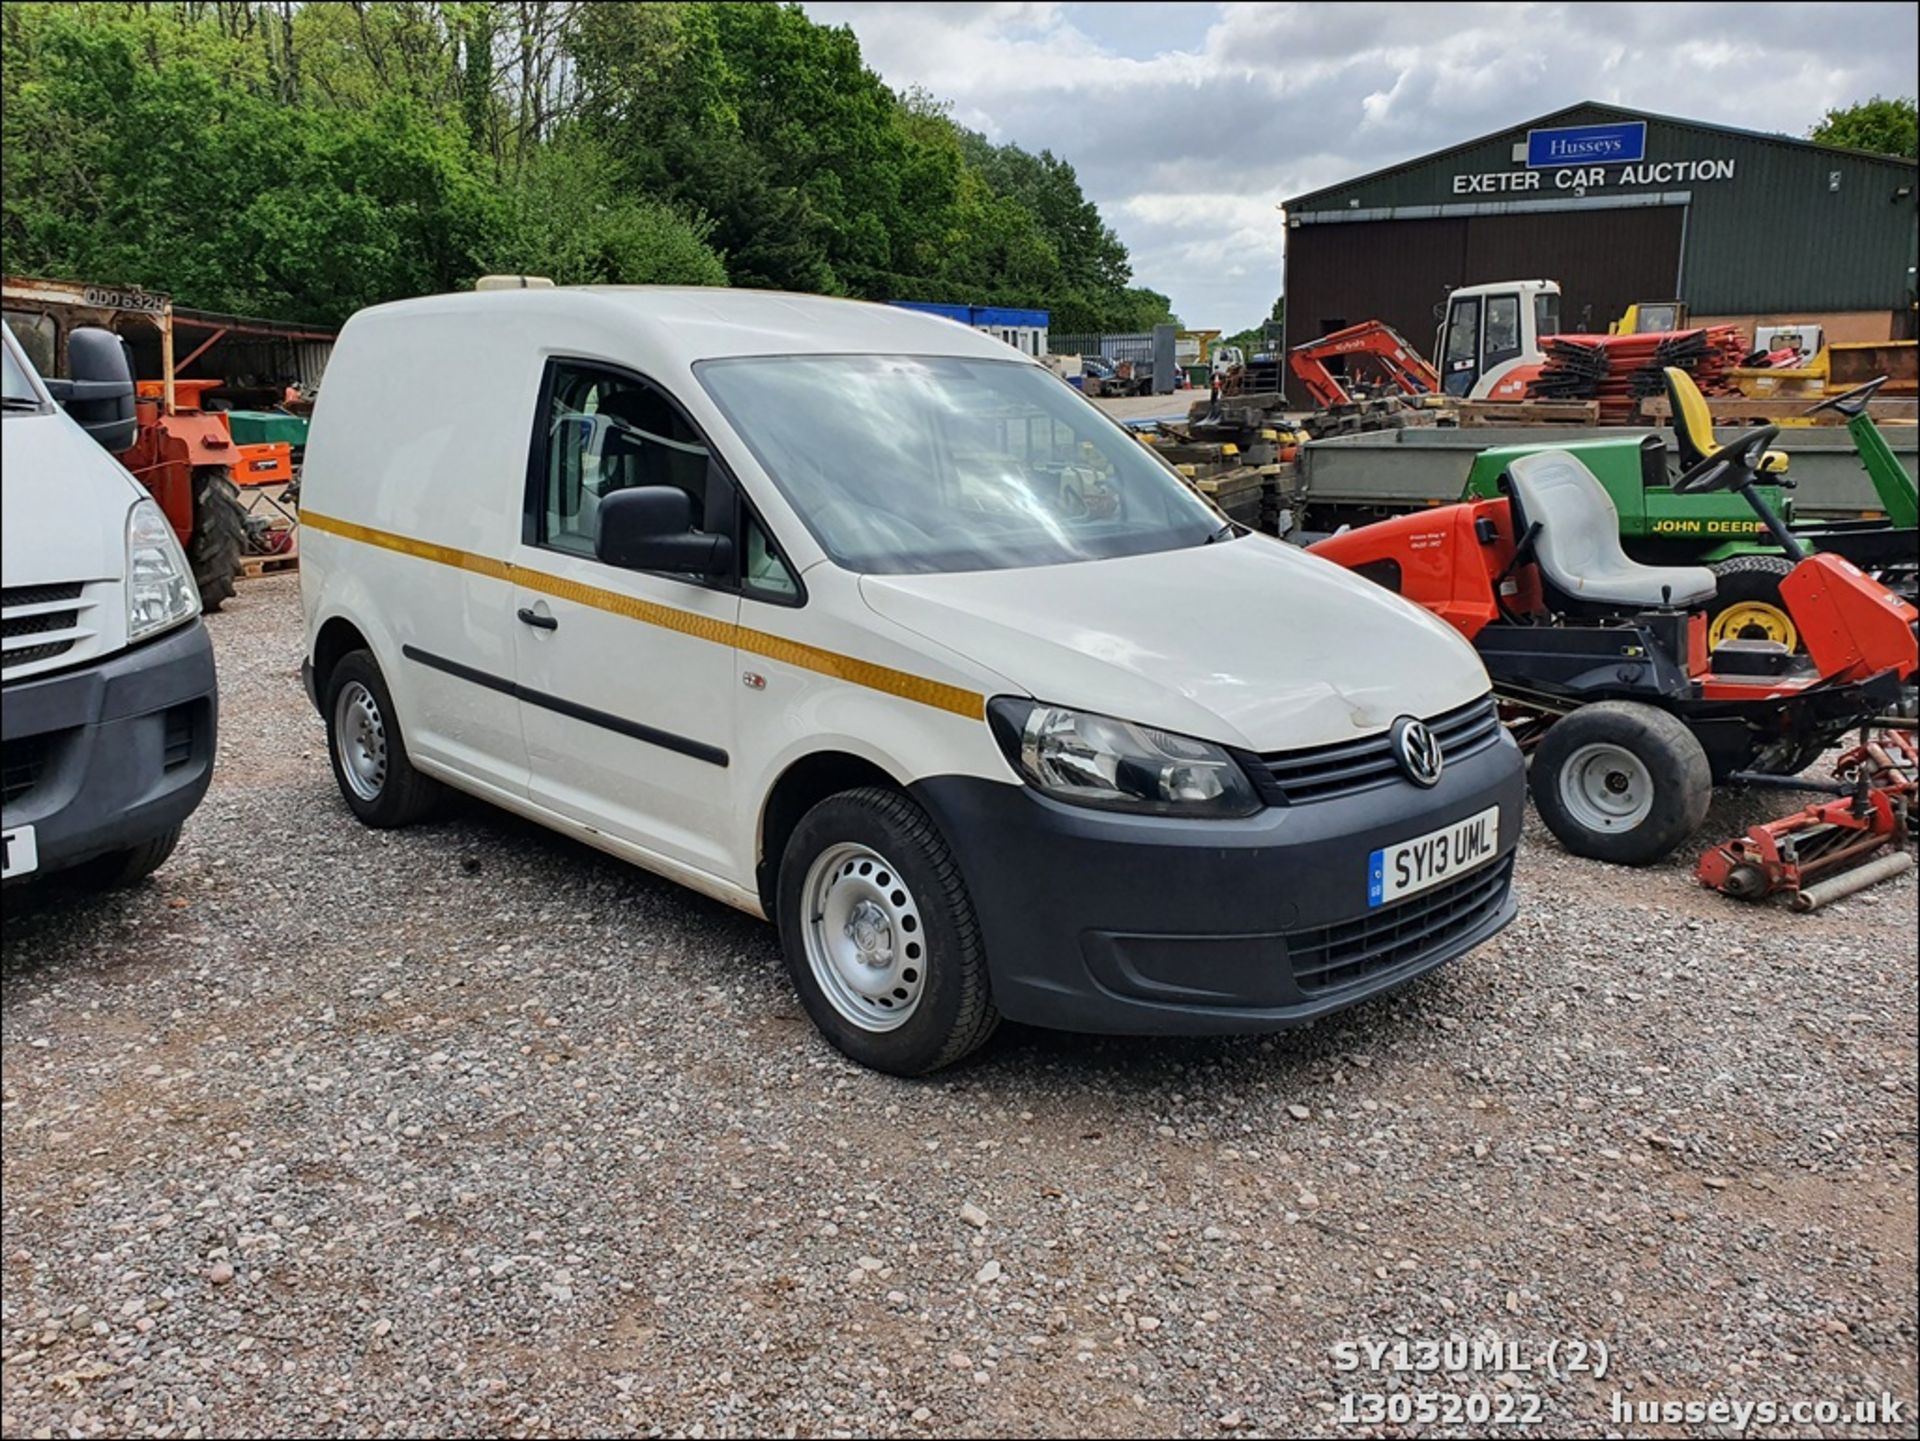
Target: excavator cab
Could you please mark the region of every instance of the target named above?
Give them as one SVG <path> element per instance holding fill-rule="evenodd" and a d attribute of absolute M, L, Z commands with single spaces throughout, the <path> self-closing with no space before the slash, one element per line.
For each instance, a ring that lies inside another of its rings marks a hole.
<path fill-rule="evenodd" d="M 1560 285 L 1543 280 L 1497 282 L 1456 288 L 1448 296 L 1446 314 L 1434 344 L 1445 393 L 1463 400 L 1524 400 L 1528 382 L 1538 374 L 1544 360 L 1541 342 L 1559 332 Z"/>
<path fill-rule="evenodd" d="M 1693 471 L 1705 461 L 1720 454 L 1723 448 L 1715 438 L 1710 409 L 1698 386 L 1684 369 L 1669 366 L 1662 371 L 1671 408 L 1678 464 L 1682 473 Z M 1767 450 L 1759 467 L 1760 475 L 1783 478 L 1788 472 L 1788 457 L 1784 451 Z"/>

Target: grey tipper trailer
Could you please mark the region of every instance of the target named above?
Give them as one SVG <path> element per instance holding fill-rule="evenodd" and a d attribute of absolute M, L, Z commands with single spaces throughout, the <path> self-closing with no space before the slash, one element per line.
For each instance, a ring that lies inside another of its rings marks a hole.
<path fill-rule="evenodd" d="M 1474 458 L 1482 450 L 1504 445 L 1550 445 L 1559 442 L 1661 434 L 1646 427 L 1413 427 L 1317 439 L 1300 448 L 1299 492 L 1305 503 L 1304 527 L 1313 532 L 1331 531 L 1342 523 L 1359 524 L 1384 515 L 1460 499 Z M 1789 453 L 1796 516 L 1840 518 L 1876 511 L 1880 503 L 1844 427 L 1783 427 L 1773 446 Z M 1910 474 L 1920 473 L 1920 427 L 1887 423 L 1881 432 Z M 1723 427 L 1716 433 L 1725 441 L 1738 432 Z"/>

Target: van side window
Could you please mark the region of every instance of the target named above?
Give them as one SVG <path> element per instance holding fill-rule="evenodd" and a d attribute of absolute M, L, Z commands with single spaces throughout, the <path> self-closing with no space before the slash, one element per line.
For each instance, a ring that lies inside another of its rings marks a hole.
<path fill-rule="evenodd" d="M 546 426 L 546 458 L 537 543 L 587 556 L 593 555 L 600 500 L 619 490 L 639 486 L 675 486 L 691 495 L 695 517 L 707 515 L 708 448 L 674 403 L 662 392 L 639 379 L 579 364 L 555 362 Z"/>

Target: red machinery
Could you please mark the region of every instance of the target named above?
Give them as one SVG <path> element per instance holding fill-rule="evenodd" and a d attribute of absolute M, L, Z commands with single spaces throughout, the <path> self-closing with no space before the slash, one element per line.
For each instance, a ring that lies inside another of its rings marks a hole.
<path fill-rule="evenodd" d="M 1677 495 L 1737 490 L 1795 566 L 1779 585 L 1789 613 L 1808 643 L 1805 657 L 1771 641 L 1734 640 L 1709 650 L 1705 606 L 1715 595 L 1715 577 L 1705 568 L 1640 566 L 1620 548 L 1618 515 L 1607 492 L 1573 453 L 1545 450 L 1513 460 L 1505 478 L 1507 496 L 1414 513 L 1338 534 L 1309 547 L 1445 619 L 1476 647 L 1508 714 L 1539 738 L 1529 775 L 1536 806 L 1550 831 L 1574 853 L 1632 865 L 1661 859 L 1703 822 L 1714 783 L 1761 784 L 1798 771 L 1847 732 L 1890 710 L 1920 665 L 1916 610 L 1840 556 L 1809 553 L 1755 487 L 1755 474 L 1778 428 L 1757 429 L 1693 466 L 1673 485 Z"/>
<path fill-rule="evenodd" d="M 1914 801 L 1920 790 L 1920 750 L 1908 729 L 1891 729 L 1863 734 L 1860 744 L 1844 753 L 1836 764 L 1834 782 L 1791 781 L 1792 788 L 1828 790 L 1832 797 L 1783 818 L 1753 826 L 1746 833 L 1706 852 L 1695 872 L 1701 884 L 1742 900 L 1759 900 L 1777 893 L 1788 893 L 1796 910 L 1806 912 L 1914 868 L 1913 857 L 1906 850 Z M 1892 853 L 1868 860 L 1887 846 Z"/>
<path fill-rule="evenodd" d="M 1440 394 L 1441 386 L 1439 374 L 1402 335 L 1380 320 L 1369 320 L 1289 349 L 1290 367 L 1319 408 L 1350 405 L 1363 396 L 1385 391 L 1411 397 Z M 1359 362 L 1359 373 L 1337 378 L 1329 368 L 1328 361 Z M 1365 385 L 1359 396 L 1348 387 Z M 1377 372 L 1377 378 L 1367 379 L 1367 372 Z"/>

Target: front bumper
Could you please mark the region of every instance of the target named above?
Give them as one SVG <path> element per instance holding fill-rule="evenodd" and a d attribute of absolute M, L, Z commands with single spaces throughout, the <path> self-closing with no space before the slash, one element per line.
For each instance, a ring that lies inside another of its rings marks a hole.
<path fill-rule="evenodd" d="M 1524 766 L 1518 749 L 1503 732 L 1496 744 L 1448 765 L 1440 785 L 1425 791 L 1400 781 L 1339 799 L 1269 809 L 1238 821 L 1183 821 L 1097 811 L 1051 801 L 1024 786 L 966 777 L 935 777 L 910 788 L 953 847 L 983 932 L 996 1007 L 1011 1020 L 1065 1030 L 1122 1034 L 1217 1034 L 1265 1031 L 1299 1025 L 1397 986 L 1476 947 L 1513 918 L 1511 875 L 1525 799 Z M 1367 906 L 1367 863 L 1372 850 L 1426 833 L 1497 804 L 1501 818 L 1496 859 L 1437 888 L 1376 909 Z"/>
<path fill-rule="evenodd" d="M 0 751 L 5 770 L 4 826 L 34 828 L 38 876 L 139 844 L 171 830 L 195 809 L 209 785 L 215 752 L 217 700 L 213 650 L 204 625 L 198 618 L 169 634 L 77 670 L 8 685 L 0 709 Z"/>

